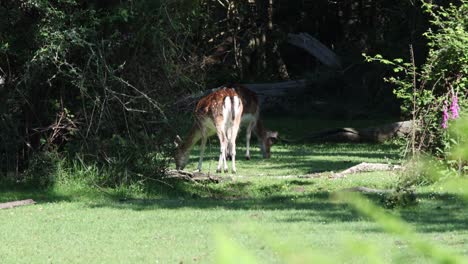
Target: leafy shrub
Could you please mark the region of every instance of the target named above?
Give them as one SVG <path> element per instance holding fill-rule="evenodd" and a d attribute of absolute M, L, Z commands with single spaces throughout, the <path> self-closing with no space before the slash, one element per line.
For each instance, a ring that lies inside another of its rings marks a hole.
<path fill-rule="evenodd" d="M 406 207 L 417 204 L 416 196 L 415 191 L 411 188 L 405 188 L 399 187 L 393 192 L 383 197 L 383 201 L 382 202 L 384 206 L 384 207 L 389 208 L 402 207 Z"/>
<path fill-rule="evenodd" d="M 101 142 L 100 156 L 99 160 L 105 160 L 100 163 L 103 172 L 98 178 L 96 183 L 100 185 L 114 187 L 122 185 L 130 185 L 136 183 L 142 184 L 160 178 L 163 176 L 171 157 L 169 148 L 155 152 L 151 152 L 149 148 L 145 149 L 144 145 L 134 143 L 119 136 L 114 136 L 113 138 Z"/>
<path fill-rule="evenodd" d="M 85 164 L 98 164 L 98 168 L 107 168 L 112 171 L 112 178 L 98 181 L 105 185 L 126 184 L 128 178 L 137 175 L 160 176 L 167 163 L 166 138 L 172 138 L 175 133 L 166 114 L 175 98 L 189 91 L 198 89 L 204 78 L 200 63 L 194 53 L 195 47 L 186 44 L 193 35 L 196 10 L 172 1 L 131 1 L 115 2 L 64 0 L 25 0 L 21 1 L 8 1 L 0 6 L 0 24 L 2 43 L 0 47 L 0 77 L 4 74 L 3 69 L 9 69 L 6 88 L 0 87 L 0 139 L 5 152 L 0 157 L 6 161 L 0 165 L 2 171 L 23 170 L 33 166 L 28 173 L 30 178 L 41 162 L 45 165 L 53 160 L 43 160 L 51 152 L 58 152 L 65 158 L 83 157 Z"/>
<path fill-rule="evenodd" d="M 377 61 L 392 66 L 395 74 L 385 80 L 395 85 L 394 92 L 401 101 L 401 108 L 403 115 L 416 121 L 420 129 L 415 132 L 410 141 L 410 149 L 413 154 L 419 151 L 426 151 L 447 157 L 453 142 L 446 129 L 450 124 L 449 119 L 457 119 L 459 108 L 463 109 L 467 108 L 468 84 L 468 6 L 467 0 L 462 0 L 459 5 L 449 4 L 447 8 L 433 4 L 423 2 L 422 6 L 431 17 L 431 25 L 434 29 L 430 28 L 425 34 L 428 41 L 429 53 L 425 63 L 418 68 L 414 61 L 414 51 L 410 48 L 411 61 L 407 62 L 400 58 L 388 60 L 379 55 L 372 57 L 366 56 L 367 61 Z"/>
<path fill-rule="evenodd" d="M 53 186 L 55 184 L 58 171 L 61 161 L 57 154 L 52 152 L 47 152 L 43 151 L 45 152 L 40 152 L 35 155 L 29 160 L 28 169 L 24 173 L 22 179 L 20 183 L 28 187 L 39 189 L 46 189 Z"/>

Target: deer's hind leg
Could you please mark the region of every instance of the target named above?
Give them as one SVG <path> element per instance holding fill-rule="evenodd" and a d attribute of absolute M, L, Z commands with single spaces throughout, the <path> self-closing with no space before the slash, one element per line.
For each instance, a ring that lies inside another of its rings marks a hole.
<path fill-rule="evenodd" d="M 227 141 L 228 141 L 227 145 L 226 156 L 226 160 L 232 160 L 232 147 L 231 140 L 230 140 L 232 137 L 232 127 L 229 127 L 227 130 Z"/>
<path fill-rule="evenodd" d="M 239 124 L 238 123 L 236 127 L 235 123 L 234 126 L 232 128 L 232 134 L 230 139 L 228 140 L 230 141 L 229 143 L 231 147 L 230 153 L 231 152 L 232 167 L 231 169 L 232 173 L 236 173 L 236 166 L 235 162 L 236 152 L 236 139 L 239 128 Z"/>
<path fill-rule="evenodd" d="M 232 158 L 232 173 L 236 173 L 236 165 L 235 161 L 236 153 L 236 139 L 240 128 L 243 109 L 243 106 L 241 102 L 238 97 L 234 97 L 234 102 L 235 110 L 234 108 L 233 118 L 231 126 L 231 134 L 229 139 L 229 143 L 231 147 L 231 150 L 230 150 Z"/>
<path fill-rule="evenodd" d="M 220 154 L 217 168 L 216 172 L 219 173 L 221 172 L 222 168 L 224 168 L 224 172 L 228 172 L 228 169 L 226 159 L 227 142 L 227 138 L 225 133 L 224 130 L 221 130 L 217 129 L 217 133 L 220 143 Z"/>

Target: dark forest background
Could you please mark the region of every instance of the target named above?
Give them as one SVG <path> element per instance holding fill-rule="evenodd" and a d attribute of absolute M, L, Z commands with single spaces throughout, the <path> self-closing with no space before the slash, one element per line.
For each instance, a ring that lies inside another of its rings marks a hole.
<path fill-rule="evenodd" d="M 264 83 L 305 79 L 308 86 L 305 94 L 284 99 L 280 104 L 301 105 L 301 108 L 285 107 L 288 112 L 282 114 L 316 114 L 325 118 L 401 118 L 399 99 L 393 93 L 392 86 L 382 80 L 393 70 L 384 65 L 366 62 L 362 54 L 381 54 L 385 57 L 409 59 L 412 44 L 417 65 L 424 63 L 429 49 L 424 33 L 430 27 L 428 14 L 424 12 L 420 1 L 360 0 L 173 0 L 98 1 L 88 0 L 0 0 L 0 177 L 9 182 L 30 182 L 36 185 L 49 185 L 48 171 L 59 165 L 54 160 L 72 159 L 79 164 L 99 164 L 111 171 L 113 178 L 102 179 L 102 184 L 115 185 L 127 180 L 129 175 L 161 175 L 170 161 L 173 135 L 180 132 L 179 123 L 188 122 L 175 102 L 184 96 L 228 83 Z M 288 43 L 288 33 L 309 33 L 336 53 L 341 61 L 341 68 L 329 68 L 306 52 Z M 318 111 L 306 102 L 321 100 L 338 107 L 329 111 Z M 445 5 L 454 1 L 441 1 Z"/>

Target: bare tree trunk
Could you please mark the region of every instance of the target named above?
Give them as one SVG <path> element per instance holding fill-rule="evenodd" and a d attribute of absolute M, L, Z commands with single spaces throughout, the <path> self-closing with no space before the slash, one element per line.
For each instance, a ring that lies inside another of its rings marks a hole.
<path fill-rule="evenodd" d="M 274 65 L 276 65 L 277 72 L 282 80 L 289 80 L 289 74 L 286 66 L 283 60 L 279 50 L 279 45 L 277 40 L 273 38 L 274 26 L 274 0 L 268 0 L 267 12 L 268 16 L 267 27 L 267 43 L 266 47 L 267 47 L 269 61 Z"/>

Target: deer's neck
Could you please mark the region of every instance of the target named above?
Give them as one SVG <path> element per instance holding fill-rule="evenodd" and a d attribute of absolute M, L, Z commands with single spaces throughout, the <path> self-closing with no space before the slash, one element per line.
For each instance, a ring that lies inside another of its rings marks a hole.
<path fill-rule="evenodd" d="M 263 140 L 265 139 L 267 135 L 266 130 L 261 119 L 259 117 L 256 123 L 255 132 L 257 136 Z"/>
<path fill-rule="evenodd" d="M 179 151 L 180 151 L 185 154 L 189 153 L 190 151 L 196 143 L 200 140 L 201 137 L 200 124 L 197 122 L 196 121 L 187 135 L 179 149 Z"/>

